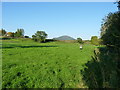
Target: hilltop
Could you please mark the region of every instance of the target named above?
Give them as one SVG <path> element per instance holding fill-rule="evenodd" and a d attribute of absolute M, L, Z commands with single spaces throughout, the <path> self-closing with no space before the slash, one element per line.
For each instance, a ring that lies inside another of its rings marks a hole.
<path fill-rule="evenodd" d="M 61 36 L 56 38 L 52 38 L 55 40 L 76 40 L 74 38 L 66 35 Z"/>

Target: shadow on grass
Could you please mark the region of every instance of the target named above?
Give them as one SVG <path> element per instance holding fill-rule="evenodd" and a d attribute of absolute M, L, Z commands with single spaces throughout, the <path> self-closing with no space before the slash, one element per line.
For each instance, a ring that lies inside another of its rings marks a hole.
<path fill-rule="evenodd" d="M 85 66 L 84 70 L 81 70 L 81 75 L 82 73 L 83 78 L 82 78 L 85 84 L 86 85 L 90 88 L 116 88 L 120 87 L 118 81 L 119 83 L 119 79 L 117 63 L 117 57 L 119 57 L 114 50 L 110 50 L 106 48 L 99 48 L 94 51 L 94 56 L 92 56 L 92 60 L 88 61 L 85 65 Z"/>
<path fill-rule="evenodd" d="M 0 47 L 0 49 L 10 48 L 14 48 L 18 47 L 23 48 L 36 48 L 49 47 L 59 47 L 57 46 L 51 45 L 47 45 L 41 46 L 43 45 L 39 46 L 19 46 L 15 45 L 17 46 L 4 46 Z"/>

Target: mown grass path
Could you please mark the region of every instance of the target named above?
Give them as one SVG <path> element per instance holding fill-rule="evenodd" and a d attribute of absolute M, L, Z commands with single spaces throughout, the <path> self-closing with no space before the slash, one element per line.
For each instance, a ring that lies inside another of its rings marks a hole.
<path fill-rule="evenodd" d="M 2 83 L 3 88 L 16 88 L 20 87 L 33 88 L 73 88 L 82 87 L 82 82 L 81 77 L 80 70 L 84 68 L 84 66 L 83 66 L 87 61 L 91 59 L 91 55 L 93 55 L 93 51 L 95 47 L 91 45 L 84 45 L 82 50 L 79 49 L 79 44 L 73 43 L 62 43 L 58 42 L 44 43 L 37 43 L 30 40 L 10 40 L 6 41 L 3 41 L 2 56 Z"/>

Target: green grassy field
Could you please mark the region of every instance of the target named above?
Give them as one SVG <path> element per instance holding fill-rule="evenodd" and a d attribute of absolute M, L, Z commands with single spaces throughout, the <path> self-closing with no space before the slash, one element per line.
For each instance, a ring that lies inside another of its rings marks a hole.
<path fill-rule="evenodd" d="M 96 46 L 86 44 L 83 46 L 83 50 L 80 50 L 79 48 L 79 44 L 75 43 L 63 43 L 59 42 L 41 43 L 33 42 L 33 41 L 26 39 L 15 39 L 11 40 L 3 40 L 2 45 L 2 87 L 5 88 L 24 88 L 22 87 L 31 88 L 80 88 L 84 87 L 81 78 L 80 70 L 84 68 L 84 64 L 89 60 L 91 59 L 91 55 L 93 55 L 93 51 L 95 47 Z"/>

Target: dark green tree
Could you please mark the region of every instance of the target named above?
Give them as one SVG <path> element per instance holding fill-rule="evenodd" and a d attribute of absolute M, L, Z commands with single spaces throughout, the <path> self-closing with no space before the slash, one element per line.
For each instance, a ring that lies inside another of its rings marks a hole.
<path fill-rule="evenodd" d="M 83 80 L 84 80 L 86 85 L 90 88 L 120 88 L 120 13 L 119 11 L 117 12 L 108 14 L 108 15 L 103 21 L 101 28 L 101 36 L 102 42 L 104 45 L 104 47 L 100 47 L 94 51 L 94 56 L 93 56 L 91 61 L 87 62 L 85 65 L 86 68 L 83 70 L 81 72 L 83 76 Z"/>
<path fill-rule="evenodd" d="M 47 37 L 47 33 L 46 35 L 45 31 L 38 31 L 34 34 L 36 35 L 32 35 L 32 39 L 35 41 L 41 42 L 45 42 L 45 41 Z"/>
<path fill-rule="evenodd" d="M 81 44 L 83 44 L 83 42 L 81 38 L 77 38 L 77 42 Z"/>
<path fill-rule="evenodd" d="M 3 29 L 1 29 L 0 32 L 0 36 L 4 36 L 7 32 Z"/>
<path fill-rule="evenodd" d="M 104 20 L 103 25 L 102 23 L 101 34 L 101 39 L 103 40 L 103 44 L 106 45 L 108 46 L 106 47 L 112 47 L 117 48 L 117 51 L 119 47 L 120 49 L 120 12 L 115 12 L 117 13 L 112 13 L 108 14 L 107 18 L 105 19 Z"/>
<path fill-rule="evenodd" d="M 119 12 L 111 13 L 110 13 L 104 21 L 104 23 L 102 25 L 101 34 L 102 32 L 101 37 L 103 41 L 103 44 L 106 45 L 106 46 L 109 50 L 109 52 L 112 52 L 114 56 L 112 56 L 113 62 L 114 60 L 117 64 L 117 70 L 116 70 L 118 77 L 117 76 L 118 79 L 116 81 L 118 80 L 118 83 L 120 80 L 120 76 L 119 78 L 120 72 L 120 12 L 118 11 Z M 109 57 L 111 56 L 110 54 Z M 119 85 L 120 83 L 117 84 Z"/>
<path fill-rule="evenodd" d="M 14 36 L 19 38 L 22 37 L 20 38 L 24 37 L 24 29 L 17 29 L 17 30 L 14 35 Z"/>
<path fill-rule="evenodd" d="M 37 41 L 37 39 L 35 35 L 32 35 L 32 40 Z"/>

